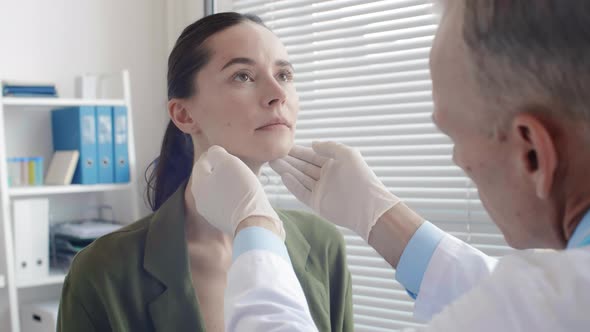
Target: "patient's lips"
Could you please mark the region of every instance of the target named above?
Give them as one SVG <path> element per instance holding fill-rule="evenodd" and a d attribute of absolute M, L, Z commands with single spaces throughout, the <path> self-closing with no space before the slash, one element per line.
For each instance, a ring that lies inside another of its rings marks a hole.
<path fill-rule="evenodd" d="M 256 129 L 256 130 L 260 130 L 269 131 L 274 130 L 291 129 L 291 124 L 287 121 L 285 119 L 278 117 L 276 117 L 268 121 L 261 126 Z"/>

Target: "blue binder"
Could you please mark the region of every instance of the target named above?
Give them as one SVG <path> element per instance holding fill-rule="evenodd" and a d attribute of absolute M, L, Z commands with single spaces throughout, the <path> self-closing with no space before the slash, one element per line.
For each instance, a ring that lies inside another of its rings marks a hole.
<path fill-rule="evenodd" d="M 125 183 L 130 181 L 130 173 L 128 151 L 128 124 L 127 111 L 126 107 L 118 106 L 113 107 L 113 121 L 114 143 L 115 163 L 114 167 L 115 171 L 115 183 Z"/>
<path fill-rule="evenodd" d="M 84 106 L 82 107 L 77 107 L 53 110 L 51 114 L 54 150 L 78 150 L 80 154 L 80 158 L 71 183 L 78 184 L 97 184 L 98 171 L 96 163 L 97 154 L 95 108 L 92 106 Z"/>
<path fill-rule="evenodd" d="M 113 166 L 114 156 L 113 133 L 112 129 L 113 125 L 112 107 L 106 106 L 97 106 L 96 109 L 97 146 L 98 152 L 97 160 L 98 176 L 98 183 L 114 183 L 114 170 Z"/>

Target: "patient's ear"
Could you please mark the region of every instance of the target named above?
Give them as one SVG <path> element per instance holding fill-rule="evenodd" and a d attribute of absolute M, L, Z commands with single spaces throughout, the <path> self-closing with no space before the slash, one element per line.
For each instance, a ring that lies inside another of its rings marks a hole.
<path fill-rule="evenodd" d="M 200 133 L 200 127 L 195 119 L 193 115 L 188 107 L 188 100 L 174 98 L 168 101 L 168 113 L 170 118 L 179 129 L 183 132 L 187 134 L 196 134 Z"/>

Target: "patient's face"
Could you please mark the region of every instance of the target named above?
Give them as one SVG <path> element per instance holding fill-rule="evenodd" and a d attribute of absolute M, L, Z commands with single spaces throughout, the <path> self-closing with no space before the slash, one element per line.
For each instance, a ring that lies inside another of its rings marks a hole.
<path fill-rule="evenodd" d="M 212 145 L 219 145 L 248 163 L 255 165 L 285 156 L 293 145 L 296 119 L 299 108 L 298 99 L 293 81 L 293 69 L 287 61 L 288 56 L 285 48 L 276 36 L 266 28 L 252 23 L 242 23 L 216 34 L 206 41 L 206 46 L 211 52 L 210 62 L 195 76 L 197 93 L 189 100 L 189 107 L 200 128 L 200 132 L 196 134 L 197 148 L 203 151 Z"/>

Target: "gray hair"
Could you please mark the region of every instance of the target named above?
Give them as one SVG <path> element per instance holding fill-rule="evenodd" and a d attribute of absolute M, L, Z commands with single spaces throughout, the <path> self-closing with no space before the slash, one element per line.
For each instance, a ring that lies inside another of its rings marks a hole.
<path fill-rule="evenodd" d="M 590 44 L 590 1 L 582 0 L 464 0 L 464 20 L 463 35 L 482 94 L 491 100 L 493 105 L 518 111 L 531 106 L 539 106 L 547 111 L 558 112 L 557 116 L 583 120 L 590 122 Z"/>

